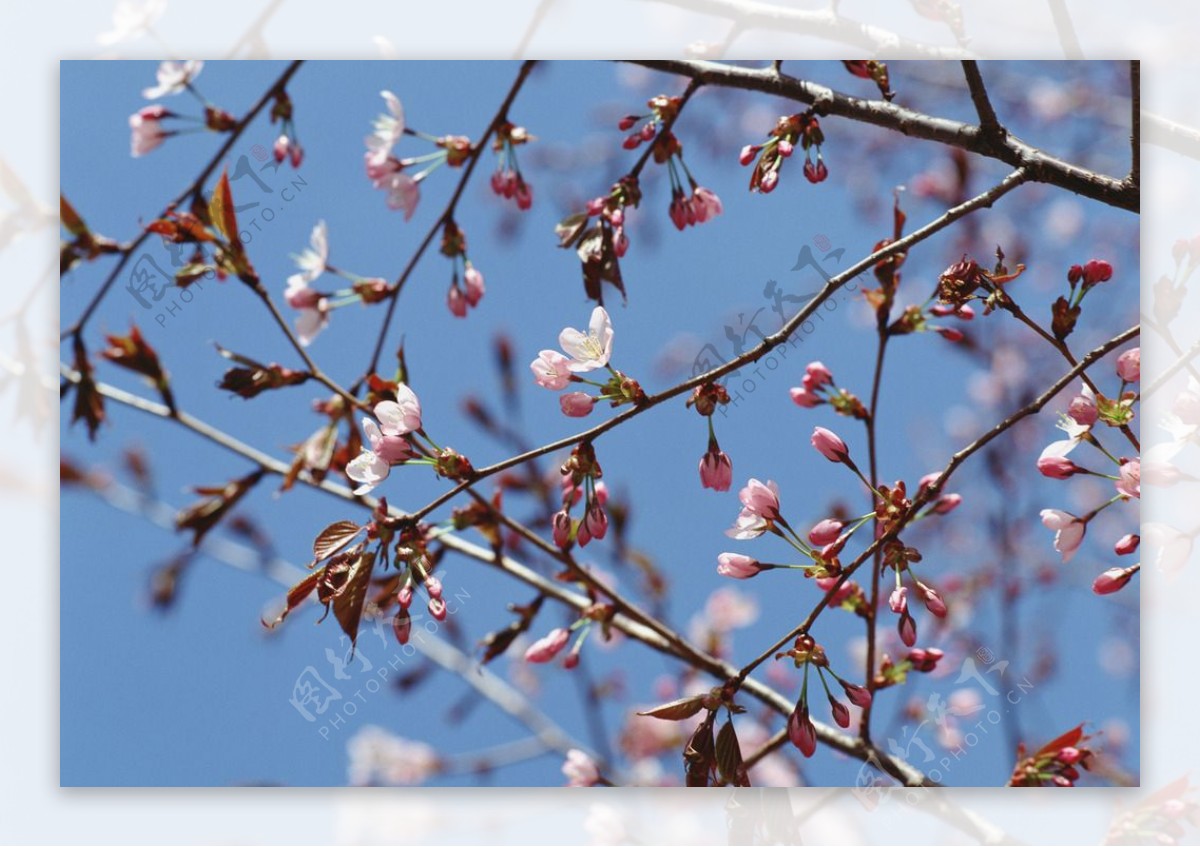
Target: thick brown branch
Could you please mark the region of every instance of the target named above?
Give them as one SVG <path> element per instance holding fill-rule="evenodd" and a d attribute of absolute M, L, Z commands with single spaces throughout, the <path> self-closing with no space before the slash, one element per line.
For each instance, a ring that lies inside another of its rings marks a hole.
<path fill-rule="evenodd" d="M 699 80 L 706 84 L 763 92 L 814 106 L 820 114 L 843 117 L 899 132 L 907 136 L 939 142 L 1025 168 L 1031 181 L 1047 183 L 1115 207 L 1137 212 L 1140 204 L 1140 190 L 1124 180 L 1093 172 L 1050 155 L 1009 134 L 1000 141 L 977 126 L 928 115 L 880 100 L 868 100 L 847 95 L 818 84 L 798 79 L 766 69 L 757 69 L 704 61 L 663 60 L 635 62 L 650 68 Z"/>

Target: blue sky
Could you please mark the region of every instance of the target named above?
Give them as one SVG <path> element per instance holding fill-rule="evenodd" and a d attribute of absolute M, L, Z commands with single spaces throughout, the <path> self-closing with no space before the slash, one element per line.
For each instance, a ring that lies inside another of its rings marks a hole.
<path fill-rule="evenodd" d="M 374 693 L 326 740 L 288 703 L 294 681 L 310 664 L 330 678 L 324 650 L 338 645 L 337 626 L 306 609 L 268 639 L 257 621 L 283 588 L 201 556 L 185 577 L 180 603 L 164 616 L 145 603 L 148 572 L 183 548 L 183 541 L 77 491 L 63 491 L 61 549 L 61 780 L 67 785 L 343 784 L 347 737 L 369 723 L 461 753 L 524 736 L 524 730 L 482 702 L 456 725 L 444 717 L 469 691 L 461 681 L 440 674 L 409 694 Z M 795 295 L 815 290 L 816 274 L 791 271 L 804 244 L 832 243 L 852 262 L 890 231 L 891 189 L 948 163 L 944 148 L 833 120 L 824 121 L 829 181 L 812 187 L 791 162 L 775 194 L 750 195 L 736 153 L 793 108 L 746 94 L 701 91 L 676 125 L 692 172 L 724 199 L 724 216 L 679 234 L 668 225 L 665 174 L 646 180 L 643 206 L 631 217 L 627 307 L 611 302 L 616 366 L 658 390 L 687 375 L 660 369 L 665 348 L 678 349 L 687 365 L 707 342 L 728 355 L 724 326 L 767 305 L 761 293 L 770 279 Z M 518 215 L 490 195 L 486 157 L 459 210 L 472 258 L 487 277 L 488 295 L 464 322 L 444 308 L 450 263 L 434 253 L 424 259 L 403 293 L 387 350 L 403 339 L 429 431 L 482 465 L 503 458 L 508 450 L 478 433 L 459 410 L 467 393 L 502 409 L 489 349 L 497 331 L 511 334 L 521 364 L 589 315 L 574 256 L 553 246 L 553 223 L 610 185 L 634 157 L 620 151 L 614 117 L 638 110 L 649 95 L 683 90 L 674 77 L 603 63 L 565 62 L 539 65 L 511 112 L 539 138 L 521 157 L 536 196 L 532 211 Z M 980 473 L 964 470 L 954 485 L 968 500 L 939 533 L 914 530 L 929 578 L 979 573 L 997 561 L 1027 589 L 1008 628 L 1002 625 L 1000 588 L 983 587 L 968 619 L 970 643 L 1009 660 L 1014 673 L 1032 674 L 1047 650 L 1058 660 L 1017 709 L 1027 741 L 1046 740 L 1082 720 L 1097 729 L 1116 719 L 1133 730 L 1120 763 L 1138 770 L 1137 585 L 1110 599 L 1087 590 L 1095 574 L 1111 565 L 1111 539 L 1135 526 L 1135 507 L 1121 504 L 1092 525 L 1080 556 L 1062 566 L 1036 513 L 1049 505 L 1078 512 L 1108 496 L 1104 487 L 1041 480 L 1032 466 L 1066 397 L 1007 436 L 1003 446 L 1020 493 L 1007 504 L 1020 543 L 1014 553 L 998 554 L 986 527 L 1002 497 Z M 267 173 L 268 196 L 244 178 L 233 182 L 238 203 L 261 200 L 258 231 L 246 248 L 266 285 L 278 293 L 318 218 L 329 224 L 332 263 L 366 276 L 394 278 L 453 189 L 455 172 L 437 171 L 412 222 L 389 210 L 362 173 L 362 142 L 387 87 L 402 97 L 410 125 L 429 133 L 478 135 L 512 82 L 514 63 L 326 63 L 306 64 L 289 87 L 307 160 L 299 172 Z M 985 262 L 1000 238 L 1011 260 L 1029 265 L 1015 293 L 1030 315 L 1045 317 L 1069 264 L 1097 256 L 1114 262 L 1116 280 L 1090 298 L 1072 347 L 1083 352 L 1137 320 L 1137 218 L 1048 188 L 1028 185 L 976 219 L 929 240 L 908 257 L 901 300 L 923 302 L 938 272 L 967 249 Z M 631 542 L 652 556 L 671 582 L 667 619 L 681 629 L 724 582 L 714 571 L 721 550 L 781 557 L 781 541 L 733 542 L 722 534 L 737 512 L 736 492 L 701 491 L 695 470 L 706 440 L 703 422 L 679 402 L 656 409 L 596 442 L 609 486 L 632 497 Z M 295 356 L 244 286 L 213 282 L 173 314 L 144 309 L 118 285 L 88 328 L 90 349 L 136 320 L 171 372 L 181 407 L 278 457 L 316 428 L 308 386 L 243 401 L 213 389 L 225 367 L 212 342 L 257 359 L 296 365 Z M 830 426 L 865 453 L 861 427 L 827 409 L 798 410 L 787 397 L 807 361 L 819 358 L 865 400 L 874 338 L 861 300 L 847 293 L 774 371 L 764 371 L 716 428 L 740 482 L 751 476 L 778 480 L 787 518 L 807 527 L 837 499 L 863 505 L 862 487 L 807 446 L 812 425 Z M 152 62 L 62 64 L 62 190 L 96 231 L 127 240 L 187 183 L 220 141 L 203 133 L 174 138 L 146 158 L 130 158 L 127 120 L 154 76 Z M 981 364 L 934 335 L 893 342 L 882 399 L 882 476 L 915 482 L 988 424 Z M 1123 65 L 984 65 L 1010 128 L 1032 143 L 1115 175 L 1126 168 Z M 114 405 L 96 446 L 63 422 L 63 455 L 116 468 L 122 450 L 135 443 L 149 455 L 160 496 L 182 506 L 192 485 L 216 484 L 252 470 L 248 463 L 167 424 Z M 279 555 L 302 565 L 316 531 L 336 519 L 363 517 L 347 504 L 300 488 L 278 497 L 270 480 L 244 501 L 243 510 L 269 531 Z M 760 620 L 733 637 L 733 660 L 745 662 L 812 607 L 816 589 L 796 574 L 780 571 L 735 586 L 758 600 Z M 506 602 L 526 602 L 532 593 L 469 561 L 448 560 L 447 587 L 468 595 L 455 619 L 468 643 L 507 623 Z M 334 379 L 351 383 L 366 362 L 383 310 L 340 308 L 310 351 Z M 594 678 L 622 673 L 627 694 L 603 707 L 611 728 L 631 706 L 654 701 L 651 681 L 678 666 L 633 644 L 613 650 L 584 649 Z M 963 87 L 934 64 L 896 63 L 891 72 L 901 102 L 961 120 L 974 115 Z M 197 80 L 206 97 L 235 114 L 244 111 L 279 73 L 283 64 L 215 62 Z M 1048 382 L 1066 368 L 1044 345 L 1000 314 L 967 327 L 984 348 L 1014 349 Z M 993 729 L 946 775 L 949 784 L 992 784 L 1004 781 L 1013 756 L 1001 730 Z M 520 426 L 538 444 L 576 431 L 581 424 L 560 415 L 556 397 L 526 381 L 521 384 Z M 555 667 L 544 667 L 538 704 L 567 729 L 586 739 L 575 682 Z M 382 490 L 393 504 L 416 509 L 446 488 L 423 468 L 396 471 Z M 858 619 L 830 613 L 818 630 L 836 668 L 857 678 L 846 644 L 862 635 Z M 953 675 L 882 693 L 876 718 L 899 740 L 903 724 L 889 721 L 909 697 L 961 689 Z M 561 785 L 558 756 L 549 755 L 493 774 L 497 785 Z M 62 314 L 76 316 L 107 271 L 102 262 L 72 272 L 62 286 Z M 867 97 L 873 89 L 832 63 L 788 62 L 787 70 Z M 802 765 L 809 782 L 848 785 L 859 767 L 824 750 Z M 903 201 L 912 229 L 940 212 L 944 205 L 908 190 Z M 262 119 L 236 145 L 229 165 L 274 137 Z M 977 192 L 1008 170 L 991 161 L 976 164 L 970 187 Z M 135 378 L 100 364 L 102 379 L 146 393 Z M 609 548 L 599 542 L 582 558 L 610 570 Z M 570 621 L 547 604 L 537 630 Z M 364 655 L 381 660 L 379 641 L 364 633 Z M 768 307 L 758 325 L 769 333 L 779 325 Z M 1051 587 L 1036 580 L 1043 568 L 1059 575 Z M 1113 654 L 1132 650 L 1133 662 L 1113 662 Z M 411 137 L 400 151 L 425 152 Z M 193 110 L 185 95 L 167 105 Z"/>

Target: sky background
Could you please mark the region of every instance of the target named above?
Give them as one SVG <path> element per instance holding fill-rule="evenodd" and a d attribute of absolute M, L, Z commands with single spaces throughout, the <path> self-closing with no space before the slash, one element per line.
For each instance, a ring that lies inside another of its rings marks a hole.
<path fill-rule="evenodd" d="M 411 693 L 376 692 L 327 740 L 288 703 L 295 680 L 311 664 L 332 682 L 324 649 L 338 647 L 339 630 L 309 607 L 268 638 L 258 621 L 283 587 L 202 556 L 185 577 L 179 603 L 165 615 L 148 607 L 146 586 L 151 569 L 183 549 L 183 541 L 75 489 L 62 497 L 61 781 L 66 785 L 342 784 L 347 776 L 346 740 L 371 723 L 457 754 L 520 738 L 526 731 L 482 702 L 457 724 L 445 719 L 469 689 L 459 680 L 439 674 Z M 615 331 L 614 364 L 656 391 L 680 380 L 706 342 L 728 356 L 724 326 L 767 305 L 761 293 L 770 279 L 794 295 L 815 291 L 816 274 L 791 270 L 803 245 L 830 242 L 852 262 L 890 231 L 891 188 L 946 173 L 951 161 L 942 147 L 831 119 L 824 122 L 829 181 L 812 187 L 793 161 L 772 196 L 750 195 L 736 154 L 794 108 L 747 94 L 701 91 L 676 125 L 693 174 L 723 198 L 724 216 L 679 234 L 668 225 L 665 174 L 646 179 L 643 207 L 631 216 L 627 306 L 610 303 Z M 483 466 L 509 452 L 474 429 L 459 409 L 466 393 L 500 407 L 490 348 L 497 331 L 513 336 L 518 364 L 555 345 L 562 326 L 585 326 L 589 312 L 573 254 L 554 248 L 552 224 L 610 185 L 637 155 L 621 152 L 614 122 L 656 93 L 682 91 L 678 79 L 624 66 L 569 62 L 539 65 L 511 112 L 540 139 L 521 155 L 536 203 L 519 215 L 490 195 L 486 156 L 459 209 L 473 260 L 487 276 L 488 297 L 462 322 L 444 308 L 450 263 L 434 253 L 424 259 L 402 295 L 388 350 L 402 337 L 429 431 Z M 1111 540 L 1136 525 L 1135 506 L 1122 503 L 1093 524 L 1080 555 L 1062 566 L 1036 513 L 1047 506 L 1081 512 L 1110 496 L 1106 483 L 1042 481 L 1032 467 L 1067 396 L 1005 437 L 1003 457 L 1021 492 L 1005 499 L 985 476 L 965 470 L 952 484 L 968 501 L 937 530 L 910 533 L 926 554 L 920 573 L 934 580 L 989 572 L 1000 560 L 987 524 L 1004 498 L 1020 544 L 1001 564 L 1027 591 L 1005 627 L 999 586 L 984 585 L 955 612 L 969 639 L 938 632 L 921 612 L 922 646 L 986 648 L 1026 675 L 1053 658 L 1052 672 L 1025 695 L 1017 711 L 1025 738 L 1037 744 L 1082 721 L 1126 740 L 1119 763 L 1138 770 L 1137 583 L 1115 598 L 1095 598 L 1087 587 L 1111 563 Z M 389 210 L 362 173 L 362 142 L 387 87 L 403 99 L 410 125 L 428 132 L 479 135 L 517 72 L 509 63 L 329 63 L 306 64 L 289 87 L 307 160 L 301 170 L 265 174 L 269 196 L 246 177 L 234 182 L 235 200 L 263 202 L 249 253 L 265 283 L 279 294 L 316 220 L 328 221 L 332 263 L 366 276 L 395 277 L 454 187 L 456 172 L 437 171 L 412 222 Z M 717 553 L 732 549 L 769 559 L 785 554 L 776 538 L 734 543 L 722 534 L 737 512 L 736 492 L 701 491 L 695 466 L 705 447 L 705 425 L 679 401 L 654 410 L 596 444 L 609 486 L 633 500 L 632 543 L 653 557 L 671 582 L 667 620 L 685 630 L 715 590 L 734 588 L 758 603 L 758 621 L 734 635 L 731 658 L 741 665 L 812 607 L 816 589 L 793 572 L 773 573 L 734 586 L 714 573 Z M 1097 256 L 1114 262 L 1115 281 L 1090 297 L 1072 348 L 1085 351 L 1137 320 L 1137 218 L 1048 188 L 1029 185 L 909 254 L 900 300 L 923 302 L 939 272 L 967 249 L 984 262 L 997 244 L 1030 267 L 1014 292 L 1031 316 L 1044 317 L 1069 264 Z M 823 409 L 798 410 L 787 397 L 809 359 L 822 359 L 843 385 L 866 398 L 873 341 L 866 305 L 844 292 L 831 313 L 716 426 L 739 483 L 751 476 L 778 480 L 789 521 L 807 527 L 839 500 L 863 506 L 862 488 L 807 446 L 812 425 L 830 426 L 863 454 L 862 426 Z M 225 367 L 212 342 L 264 361 L 297 362 L 266 314 L 238 283 L 208 284 L 161 323 L 118 285 L 97 313 L 87 339 L 92 350 L 136 320 L 171 372 L 180 407 L 280 457 L 317 427 L 308 387 L 266 394 L 248 403 L 213 390 Z M 934 335 L 898 339 L 890 348 L 882 400 L 882 476 L 912 483 L 1021 402 L 997 397 L 991 369 L 1048 383 L 1066 367 L 1027 331 L 996 314 L 966 327 L 991 354 L 971 358 Z M 130 159 L 127 116 L 145 103 L 139 91 L 153 82 L 153 63 L 63 63 L 61 186 L 94 230 L 126 240 L 188 182 L 220 141 L 202 133 L 175 138 L 146 158 Z M 1119 63 L 984 65 L 1004 120 L 1024 139 L 1096 170 L 1122 175 L 1127 167 L 1127 85 Z M 188 486 L 219 483 L 251 471 L 250 464 L 174 427 L 109 403 L 111 422 L 95 445 L 64 423 L 63 455 L 116 469 L 121 451 L 135 443 L 149 455 L 158 493 L 176 506 L 191 502 Z M 241 506 L 269 532 L 280 557 L 303 564 L 316 531 L 337 519 L 362 516 L 346 503 L 298 488 L 280 497 L 268 479 Z M 508 622 L 505 603 L 527 601 L 533 593 L 465 560 L 448 559 L 447 590 L 469 593 L 456 617 L 469 642 Z M 655 702 L 654 681 L 678 666 L 632 643 L 601 650 L 593 640 L 583 654 L 594 679 L 621 673 L 626 694 L 604 705 L 607 726 L 617 727 L 630 708 Z M 342 308 L 310 351 L 333 378 L 347 384 L 361 372 L 383 310 Z M 891 69 L 899 102 L 968 121 L 974 112 L 954 66 L 896 62 Z M 197 83 L 207 97 L 235 114 L 243 112 L 282 70 L 282 63 L 209 63 Z M 994 727 L 944 777 L 952 785 L 1001 784 L 1014 759 L 1004 733 Z M 521 369 L 521 423 L 530 441 L 541 443 L 580 429 Z M 575 681 L 554 665 L 535 669 L 539 705 L 573 734 L 586 739 Z M 909 699 L 971 687 L 954 673 L 880 694 L 878 735 L 905 743 L 899 711 Z M 858 619 L 829 613 L 818 628 L 835 668 L 854 679 Z M 396 471 L 382 490 L 394 505 L 416 509 L 446 487 L 424 468 Z M 560 757 L 552 754 L 494 773 L 498 785 L 561 785 Z M 866 97 L 874 88 L 831 63 L 788 62 L 787 71 Z M 63 281 L 62 314 L 76 316 L 107 270 L 103 262 L 78 269 Z M 860 766 L 823 749 L 802 767 L 809 783 L 851 784 Z M 903 195 L 911 229 L 942 212 L 945 203 L 913 189 Z M 230 163 L 274 138 L 264 118 L 239 140 Z M 1003 177 L 1006 166 L 980 161 L 970 177 L 972 193 Z M 137 379 L 101 363 L 100 378 L 145 393 Z M 609 570 L 609 548 L 601 541 L 580 558 Z M 360 649 L 373 662 L 386 655 L 373 635 L 364 632 Z M 569 621 L 548 603 L 536 631 Z M 779 325 L 768 306 L 758 325 L 768 333 Z M 1114 389 L 1110 365 L 1100 365 L 1096 379 Z M 421 143 L 405 138 L 401 153 L 426 152 Z M 170 255 L 153 243 L 150 253 L 167 268 Z M 279 192 L 299 175 L 291 202 Z M 663 772 L 678 776 L 678 758 L 670 757 Z M 186 95 L 168 105 L 194 112 Z M 887 615 L 885 649 L 896 653 Z"/>

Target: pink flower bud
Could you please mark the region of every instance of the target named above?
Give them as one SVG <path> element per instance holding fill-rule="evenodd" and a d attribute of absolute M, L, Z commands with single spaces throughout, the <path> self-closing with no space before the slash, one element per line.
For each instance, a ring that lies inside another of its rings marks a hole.
<path fill-rule="evenodd" d="M 788 158 L 794 153 L 794 147 L 793 143 L 785 139 L 781 139 L 777 145 L 777 149 L 781 157 Z"/>
<path fill-rule="evenodd" d="M 826 518 L 814 525 L 808 535 L 809 541 L 815 546 L 822 547 L 834 543 L 839 537 L 844 524 L 831 518 Z"/>
<path fill-rule="evenodd" d="M 623 149 L 628 150 L 634 149 L 642 143 L 642 139 L 639 133 L 633 133 L 625 138 L 622 144 Z"/>
<path fill-rule="evenodd" d="M 655 137 L 656 131 L 656 124 L 651 120 L 642 126 L 639 132 L 640 136 L 643 141 L 650 141 Z"/>
<path fill-rule="evenodd" d="M 1055 479 L 1065 479 L 1079 473 L 1082 469 L 1069 459 L 1064 456 L 1043 456 L 1037 460 L 1037 468 L 1042 475 Z"/>
<path fill-rule="evenodd" d="M 444 621 L 447 616 L 447 607 L 444 601 L 439 598 L 433 597 L 428 602 L 427 607 L 432 617 L 438 621 Z"/>
<path fill-rule="evenodd" d="M 816 747 L 816 732 L 808 713 L 807 706 L 795 709 L 789 716 L 787 723 L 787 730 L 789 739 L 802 753 L 806 757 L 810 757 L 814 754 Z"/>
<path fill-rule="evenodd" d="M 717 571 L 719 575 L 736 579 L 748 579 L 760 573 L 762 569 L 758 561 L 751 557 L 736 553 L 726 552 L 718 556 L 718 566 Z"/>
<path fill-rule="evenodd" d="M 560 406 L 564 414 L 570 417 L 584 417 L 590 414 L 594 407 L 596 401 L 593 397 L 583 392 L 571 392 L 559 396 Z"/>
<path fill-rule="evenodd" d="M 1140 378 L 1140 347 L 1125 352 L 1118 359 L 1116 365 L 1117 374 L 1125 383 L 1137 383 Z"/>
<path fill-rule="evenodd" d="M 846 682 L 842 682 L 841 684 L 851 703 L 860 708 L 866 708 L 872 701 L 872 696 L 869 690 L 863 687 Z"/>
<path fill-rule="evenodd" d="M 406 611 L 402 611 L 393 617 L 392 623 L 393 627 L 393 632 L 399 644 L 406 645 L 410 639 L 412 626 L 412 621 L 410 616 Z"/>
<path fill-rule="evenodd" d="M 622 117 L 618 123 L 618 129 L 623 132 L 631 129 L 636 124 L 639 119 L 639 117 L 635 115 L 627 115 Z"/>
<path fill-rule="evenodd" d="M 1105 571 L 1096 578 L 1092 586 L 1093 592 L 1099 595 L 1111 594 L 1121 590 L 1129 583 L 1137 569 L 1114 567 Z"/>
<path fill-rule="evenodd" d="M 437 599 L 441 599 L 443 594 L 443 587 L 439 579 L 433 575 L 427 577 L 424 583 L 424 587 L 431 598 Z"/>
<path fill-rule="evenodd" d="M 566 511 L 558 511 L 553 518 L 553 540 L 556 545 L 561 548 L 566 548 L 570 541 L 570 537 L 572 526 L 572 521 L 569 515 Z"/>
<path fill-rule="evenodd" d="M 907 588 L 902 586 L 897 586 L 891 593 L 889 599 L 889 605 L 892 612 L 901 615 L 905 614 L 907 610 Z"/>
<path fill-rule="evenodd" d="M 1118 539 L 1114 546 L 1114 552 L 1118 555 L 1128 555 L 1134 552 L 1138 549 L 1140 542 L 1140 536 L 1136 534 L 1127 534 Z"/>
<path fill-rule="evenodd" d="M 965 337 L 964 333 L 957 329 L 949 327 L 938 327 L 934 330 L 948 341 L 955 343 L 963 341 Z"/>
<path fill-rule="evenodd" d="M 293 168 L 298 168 L 302 163 L 304 155 L 304 148 L 297 142 L 292 142 L 289 148 L 289 156 L 290 162 Z"/>
<path fill-rule="evenodd" d="M 842 703 L 830 696 L 830 703 L 832 715 L 836 723 L 843 728 L 848 728 L 850 724 L 850 714 L 848 708 Z"/>
<path fill-rule="evenodd" d="M 731 487 L 732 479 L 732 465 L 730 457 L 725 453 L 714 446 L 700 460 L 699 470 L 702 487 L 718 491 L 727 491 Z"/>
<path fill-rule="evenodd" d="M 602 506 L 598 503 L 593 503 L 586 513 L 583 521 L 583 525 L 587 530 L 588 536 L 598 540 L 603 539 L 607 531 L 608 525 L 608 518 Z M 581 546 L 584 541 L 580 541 Z"/>
<path fill-rule="evenodd" d="M 960 505 L 963 499 L 961 495 L 957 493 L 950 493 L 942 496 L 933 504 L 932 510 L 934 514 L 943 515 L 952 511 Z"/>
<path fill-rule="evenodd" d="M 464 273 L 464 295 L 467 302 L 471 307 L 476 306 L 483 297 L 485 292 L 484 277 L 475 267 L 471 266 L 466 269 Z"/>
<path fill-rule="evenodd" d="M 412 587 L 410 585 L 406 585 L 399 590 L 397 596 L 397 600 L 401 608 L 405 610 L 410 609 L 414 594 Z"/>
<path fill-rule="evenodd" d="M 457 282 L 454 282 L 448 291 L 447 300 L 447 305 L 450 311 L 455 317 L 462 318 L 466 317 L 468 309 L 468 302 Z"/>
<path fill-rule="evenodd" d="M 1066 765 L 1072 765 L 1078 762 L 1082 756 L 1081 751 L 1074 747 L 1064 747 L 1056 754 L 1056 759 Z"/>
<path fill-rule="evenodd" d="M 774 190 L 777 185 L 779 177 L 777 170 L 772 169 L 763 174 L 759 183 L 759 189 L 761 193 L 769 193 Z"/>
<path fill-rule="evenodd" d="M 1091 286 L 1111 279 L 1113 272 L 1111 264 L 1105 261 L 1099 260 L 1091 260 L 1084 265 L 1082 269 L 1082 277 L 1085 286 Z"/>
<path fill-rule="evenodd" d="M 821 427 L 815 427 L 811 439 L 812 446 L 831 462 L 840 463 L 846 463 L 849 458 L 848 447 L 842 439 L 828 429 Z"/>
<path fill-rule="evenodd" d="M 526 661 L 532 663 L 543 663 L 551 661 L 568 643 L 570 635 L 568 630 L 560 627 L 554 629 L 544 637 L 534 642 L 526 651 L 524 655 Z"/>
<path fill-rule="evenodd" d="M 944 601 L 938 592 L 934 589 L 925 586 L 922 588 L 924 603 L 926 608 L 929 612 L 937 617 L 942 618 L 946 616 L 948 610 Z"/>
<path fill-rule="evenodd" d="M 275 142 L 273 148 L 273 155 L 276 162 L 281 163 L 288 157 L 289 137 L 285 134 L 279 136 Z"/>
<path fill-rule="evenodd" d="M 793 402 L 797 405 L 803 408 L 813 408 L 825 402 L 824 399 L 806 387 L 794 387 L 790 389 L 790 395 Z"/>
<path fill-rule="evenodd" d="M 907 659 L 912 665 L 914 670 L 920 672 L 929 672 L 933 671 L 944 654 L 940 649 L 934 648 L 918 648 L 910 651 Z"/>
<path fill-rule="evenodd" d="M 916 643 L 917 635 L 917 630 L 915 621 L 905 608 L 900 618 L 898 625 L 898 631 L 902 641 L 906 646 L 911 647 Z"/>
<path fill-rule="evenodd" d="M 750 164 L 758 154 L 761 149 L 759 145 L 745 145 L 740 152 L 739 160 L 740 164 L 744 166 Z"/>

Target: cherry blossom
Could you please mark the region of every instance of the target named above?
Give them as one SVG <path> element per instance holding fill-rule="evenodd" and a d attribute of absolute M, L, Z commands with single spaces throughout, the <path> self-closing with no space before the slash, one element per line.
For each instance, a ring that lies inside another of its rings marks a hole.
<path fill-rule="evenodd" d="M 572 359 L 567 366 L 572 373 L 585 373 L 607 366 L 611 356 L 614 333 L 609 315 L 603 307 L 598 306 L 593 310 L 587 333 L 568 327 L 561 332 L 559 338 L 560 346 Z"/>
<path fill-rule="evenodd" d="M 830 461 L 836 463 L 845 463 L 849 457 L 849 451 L 845 442 L 830 430 L 822 427 L 815 427 L 811 439 L 812 446 L 826 458 Z"/>
<path fill-rule="evenodd" d="M 393 92 L 386 90 L 380 92 L 388 110 L 387 114 L 380 114 L 373 123 L 373 132 L 364 139 L 369 152 L 374 156 L 376 161 L 386 159 L 404 134 L 405 126 L 405 118 L 402 103 Z"/>
<path fill-rule="evenodd" d="M 526 661 L 532 663 L 545 663 L 551 661 L 568 643 L 571 634 L 567 629 L 559 627 L 554 629 L 549 633 L 529 646 L 524 655 Z"/>
<path fill-rule="evenodd" d="M 701 482 L 704 488 L 720 491 L 728 491 L 732 482 L 732 465 L 730 457 L 725 453 L 714 446 L 702 457 L 699 467 Z"/>
<path fill-rule="evenodd" d="M 584 417 L 590 414 L 595 405 L 596 399 L 584 392 L 571 392 L 560 396 L 559 400 L 562 411 L 567 417 Z"/>
<path fill-rule="evenodd" d="M 553 390 L 561 390 L 571 383 L 571 372 L 568 367 L 570 359 L 558 351 L 548 350 L 542 350 L 537 358 L 531 363 L 530 368 L 535 377 L 535 382 L 540 386 Z"/>
<path fill-rule="evenodd" d="M 1126 383 L 1137 383 L 1140 378 L 1140 348 L 1134 348 L 1120 355 L 1117 361 L 1116 368 L 1118 376 Z"/>
<path fill-rule="evenodd" d="M 129 0 L 119 0 L 113 12 L 113 29 L 97 35 L 97 43 L 107 46 L 134 39 L 150 31 L 152 26 L 166 10 L 168 0 L 147 0 L 141 4 Z"/>
<path fill-rule="evenodd" d="M 589 787 L 597 784 L 600 779 L 598 767 L 595 761 L 586 753 L 578 749 L 572 749 L 568 750 L 561 772 L 568 778 L 568 787 Z"/>
<path fill-rule="evenodd" d="M 1056 509 L 1043 509 L 1040 514 L 1043 523 L 1047 528 L 1055 531 L 1054 547 L 1062 556 L 1062 562 L 1068 562 L 1073 557 L 1081 544 L 1086 530 L 1086 523 L 1070 513 Z"/>
<path fill-rule="evenodd" d="M 131 130 L 131 153 L 133 157 L 139 157 L 147 154 L 158 148 L 173 132 L 164 130 L 161 123 L 161 119 L 172 114 L 159 107 L 148 107 L 130 116 L 129 123 Z"/>
<path fill-rule="evenodd" d="M 390 471 L 390 463 L 379 455 L 369 450 L 364 450 L 359 456 L 347 463 L 345 471 L 347 476 L 352 480 L 361 484 L 353 490 L 355 495 L 362 495 L 369 492 L 386 479 Z"/>
<path fill-rule="evenodd" d="M 395 392 L 397 397 L 396 401 L 384 400 L 374 407 L 375 416 L 379 419 L 383 434 L 397 436 L 419 431 L 422 426 L 421 407 L 419 399 L 408 385 L 401 383 L 396 386 Z"/>
<path fill-rule="evenodd" d="M 157 70 L 157 85 L 144 89 L 142 93 L 146 99 L 155 99 L 170 95 L 175 95 L 187 89 L 191 83 L 201 72 L 204 62 L 199 60 L 181 61 L 162 61 Z"/>
<path fill-rule="evenodd" d="M 1140 487 L 1141 465 L 1140 459 L 1124 460 L 1120 466 L 1118 478 L 1115 482 L 1115 488 L 1122 495 L 1126 497 L 1140 499 Z"/>

